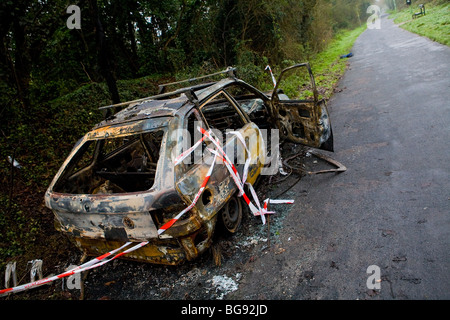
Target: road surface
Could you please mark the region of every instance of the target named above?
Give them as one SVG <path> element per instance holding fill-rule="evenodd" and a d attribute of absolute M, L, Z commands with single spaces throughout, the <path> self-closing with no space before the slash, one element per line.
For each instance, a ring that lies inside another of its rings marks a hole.
<path fill-rule="evenodd" d="M 340 92 L 335 94 L 328 104 L 335 138 L 335 153 L 330 155 L 349 169 L 342 174 L 329 174 L 304 177 L 291 191 L 290 195 L 296 195 L 296 204 L 283 219 L 283 227 L 278 240 L 269 253 L 258 258 L 249 265 L 236 291 L 228 295 L 230 299 L 450 299 L 450 71 L 450 48 L 404 30 L 383 16 L 380 29 L 366 30 L 355 43 L 349 69 L 339 84 Z"/>

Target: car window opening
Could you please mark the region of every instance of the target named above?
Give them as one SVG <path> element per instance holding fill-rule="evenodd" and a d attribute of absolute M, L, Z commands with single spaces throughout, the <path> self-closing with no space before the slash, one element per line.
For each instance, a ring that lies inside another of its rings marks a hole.
<path fill-rule="evenodd" d="M 245 120 L 228 98 L 225 97 L 223 93 L 214 98 L 211 102 L 201 107 L 201 110 L 208 124 L 212 128 L 217 129 L 225 135 L 227 129 L 230 130 L 235 130 L 241 128 L 246 124 Z"/>
<path fill-rule="evenodd" d="M 150 189 L 154 182 L 164 130 L 158 130 L 152 132 L 86 142 L 73 157 L 65 172 L 55 186 L 54 191 L 63 193 L 76 194 L 107 194 L 144 191 Z"/>

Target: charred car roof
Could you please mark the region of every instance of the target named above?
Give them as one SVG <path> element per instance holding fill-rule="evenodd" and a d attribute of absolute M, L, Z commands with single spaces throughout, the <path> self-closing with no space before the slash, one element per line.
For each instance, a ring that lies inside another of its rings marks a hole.
<path fill-rule="evenodd" d="M 168 117 L 174 116 L 175 114 L 188 100 L 186 96 L 181 96 L 175 99 L 161 100 L 150 100 L 133 104 L 119 112 L 96 125 L 94 129 L 100 128 L 106 126 L 115 125 L 133 121 L 151 118 Z"/>
<path fill-rule="evenodd" d="M 233 77 L 220 80 L 220 81 L 193 87 L 185 88 L 171 92 L 125 103 L 103 107 L 100 109 L 129 104 L 128 107 L 99 123 L 93 129 L 103 128 L 102 127 L 126 123 L 132 121 L 162 117 L 172 117 L 184 110 L 179 110 L 188 103 L 190 104 L 200 103 L 216 92 L 234 83 L 238 83 L 247 88 L 253 89 L 255 93 L 258 93 L 263 100 L 268 100 L 269 98 L 250 85 L 241 80 Z M 180 93 L 180 97 L 172 97 Z"/>

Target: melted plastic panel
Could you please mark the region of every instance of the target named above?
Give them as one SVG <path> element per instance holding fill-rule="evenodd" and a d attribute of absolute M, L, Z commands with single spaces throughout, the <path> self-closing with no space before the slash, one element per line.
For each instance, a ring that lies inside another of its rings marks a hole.
<path fill-rule="evenodd" d="M 159 130 L 114 138 L 87 141 L 72 158 L 61 177 L 54 187 L 54 191 L 63 193 L 78 194 L 106 194 L 144 191 L 150 189 L 154 182 L 164 130 Z"/>

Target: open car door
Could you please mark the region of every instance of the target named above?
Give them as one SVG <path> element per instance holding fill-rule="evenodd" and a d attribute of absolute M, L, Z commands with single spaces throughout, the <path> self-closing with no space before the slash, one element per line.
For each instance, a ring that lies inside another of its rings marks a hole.
<path fill-rule="evenodd" d="M 276 119 L 276 123 L 280 131 L 280 138 L 296 143 L 298 143 L 315 148 L 329 151 L 333 151 L 333 137 L 330 119 L 326 105 L 325 100 L 319 100 L 314 78 L 309 63 L 301 63 L 285 69 L 281 72 L 271 97 Z M 314 98 L 305 100 L 286 100 L 280 99 L 278 85 L 288 71 L 305 66 L 309 72 Z"/>

